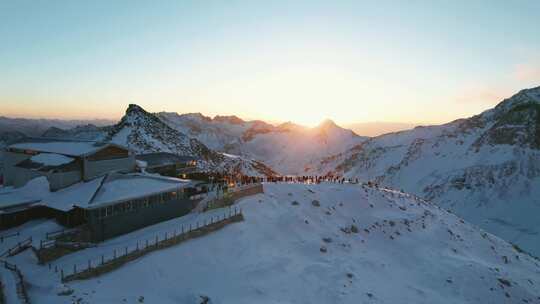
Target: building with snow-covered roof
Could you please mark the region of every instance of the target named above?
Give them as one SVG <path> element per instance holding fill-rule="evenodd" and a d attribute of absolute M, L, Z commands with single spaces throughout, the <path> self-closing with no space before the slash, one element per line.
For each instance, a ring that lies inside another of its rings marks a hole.
<path fill-rule="evenodd" d="M 0 192 L 0 228 L 7 228 L 33 218 L 54 218 L 61 224 L 68 227 L 82 227 L 81 237 L 88 241 L 97 242 L 189 213 L 201 201 L 203 189 L 197 188 L 195 183 L 189 180 L 180 179 L 147 174 L 126 174 L 112 173 L 86 181 L 82 181 L 54 192 L 48 190 L 45 178 L 41 177 L 33 180 L 24 187 L 10 191 Z M 40 188 L 38 192 L 28 191 L 27 187 Z"/>
<path fill-rule="evenodd" d="M 135 158 L 127 148 L 114 144 L 89 141 L 80 141 L 39 138 L 26 138 L 19 142 L 8 146 L 4 154 L 4 185 L 9 186 L 21 187 L 33 178 L 44 176 L 48 179 L 51 190 L 58 190 L 81 181 L 86 181 L 109 172 L 131 172 L 135 170 Z"/>

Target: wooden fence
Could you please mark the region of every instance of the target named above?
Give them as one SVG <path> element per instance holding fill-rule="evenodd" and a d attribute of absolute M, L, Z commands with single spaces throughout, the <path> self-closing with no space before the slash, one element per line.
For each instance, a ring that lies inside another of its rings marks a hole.
<path fill-rule="evenodd" d="M 72 228 L 70 229 L 63 229 L 46 233 L 46 239 L 49 240 L 53 240 L 58 239 L 65 236 L 70 235 L 76 234 L 80 232 L 80 229 L 76 228 Z"/>
<path fill-rule="evenodd" d="M 21 242 L 19 242 L 13 247 L 8 249 L 0 254 L 0 257 L 6 257 L 15 255 L 20 252 L 24 251 L 26 249 L 31 247 L 32 243 L 32 238 L 30 235 L 30 237 L 26 239 Z"/>
<path fill-rule="evenodd" d="M 24 281 L 24 277 L 22 273 L 16 264 L 12 264 L 6 261 L 0 261 L 0 263 L 2 263 L 4 267 L 5 268 L 13 272 L 15 276 L 16 280 L 16 291 L 18 296 L 23 303 L 29 304 L 30 302 L 26 288 L 25 282 Z"/>
<path fill-rule="evenodd" d="M 205 206 L 201 206 L 203 211 L 219 208 L 226 207 L 231 205 L 237 200 L 244 197 L 257 194 L 259 193 L 263 193 L 263 185 L 260 183 L 253 184 L 249 184 L 231 188 L 220 197 L 219 196 L 213 199 L 208 201 Z"/>
<path fill-rule="evenodd" d="M 5 304 L 4 289 L 4 285 L 0 279 L 0 304 Z"/>
<path fill-rule="evenodd" d="M 205 235 L 216 230 L 220 229 L 229 224 L 243 220 L 243 215 L 242 210 L 235 207 L 229 209 L 221 215 L 214 216 L 201 222 L 196 222 L 195 224 L 183 225 L 171 232 L 166 232 L 160 240 L 159 234 L 152 240 L 137 241 L 135 248 L 126 247 L 113 251 L 111 256 L 107 257 L 102 254 L 100 259 L 96 261 L 88 260 L 87 265 L 81 266 L 74 264 L 70 274 L 67 274 L 67 270 L 60 269 L 61 282 L 88 279 L 109 272 L 123 265 L 128 262 L 136 259 L 156 250 L 173 246 L 187 240 Z M 55 272 L 59 270 L 55 266 Z"/>
<path fill-rule="evenodd" d="M 1 235 L 0 238 L 0 243 L 3 243 L 5 239 L 12 237 L 19 236 L 20 234 L 19 230 L 18 232 L 7 235 Z"/>

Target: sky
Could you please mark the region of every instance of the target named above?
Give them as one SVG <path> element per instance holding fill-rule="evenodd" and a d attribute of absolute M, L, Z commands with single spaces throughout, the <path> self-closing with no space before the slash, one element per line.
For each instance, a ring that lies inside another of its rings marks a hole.
<path fill-rule="evenodd" d="M 276 0 L 270 1 L 136 1 L 52 1 L 0 0 L 0 115 L 12 117 L 83 118 L 119 119 L 129 103 L 135 103 L 152 112 L 200 112 L 206 115 L 236 115 L 243 118 L 273 121 L 291 121 L 313 126 L 327 117 L 341 124 L 376 121 L 428 123 L 442 123 L 481 112 L 521 89 L 540 85 L 540 1 L 498 1 L 357 1 Z"/>

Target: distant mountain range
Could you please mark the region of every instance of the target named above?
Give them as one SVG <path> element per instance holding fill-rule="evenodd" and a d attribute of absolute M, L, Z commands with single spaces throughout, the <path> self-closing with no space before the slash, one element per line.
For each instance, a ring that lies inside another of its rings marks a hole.
<path fill-rule="evenodd" d="M 326 120 L 316 127 L 308 128 L 289 122 L 275 126 L 259 120 L 251 121 L 245 121 L 234 116 L 217 116 L 212 119 L 201 114 L 182 114 L 162 112 L 156 114 L 159 118 L 173 128 L 204 143 L 212 149 L 259 160 L 281 174 L 304 174 L 309 167 L 310 163 L 318 161 L 323 157 L 344 151 L 366 140 L 368 138 L 359 136 L 350 130 L 339 127 L 332 120 Z"/>
<path fill-rule="evenodd" d="M 365 122 L 363 123 L 357 123 L 347 124 L 343 125 L 343 127 L 351 130 L 360 135 L 372 137 L 377 136 L 384 134 L 411 129 L 412 129 L 420 124 L 407 123 L 393 122 Z"/>
<path fill-rule="evenodd" d="M 304 127 L 290 122 L 276 125 L 257 120 L 245 121 L 235 116 L 218 116 L 211 118 L 198 113 L 181 114 L 167 112 L 149 113 L 137 105 L 130 105 L 121 121 L 113 125 L 105 126 L 84 125 L 71 128 L 52 126 L 42 134 L 49 137 L 90 139 L 110 141 L 126 145 L 137 153 L 163 151 L 196 156 L 204 160 L 204 169 L 226 170 L 253 175 L 289 174 L 294 175 L 336 174 L 374 182 L 421 196 L 455 212 L 471 222 L 520 246 L 536 255 L 540 255 L 540 154 L 540 87 L 520 91 L 493 108 L 475 116 L 436 126 L 424 126 L 374 137 L 361 136 L 349 129 L 343 128 L 328 120 L 313 128 Z M 5 142 L 21 136 L 22 132 L 11 132 L 0 137 Z"/>
<path fill-rule="evenodd" d="M 472 117 L 458 120 L 439 126 L 418 127 L 414 129 L 371 138 L 345 152 L 329 156 L 310 169 L 312 174 L 342 174 L 348 177 L 357 177 L 363 180 L 370 180 L 415 194 L 433 201 L 491 232 L 519 245 L 540 256 L 540 87 L 522 91 L 503 101 L 494 108 Z"/>
<path fill-rule="evenodd" d="M 79 120 L 44 119 L 11 118 L 2 116 L 0 116 L 0 133 L 13 132 L 20 132 L 28 136 L 41 136 L 46 131 L 51 128 L 68 129 L 74 128 L 80 126 L 90 125 L 97 126 L 105 126 L 114 124 L 116 121 L 103 119 Z"/>

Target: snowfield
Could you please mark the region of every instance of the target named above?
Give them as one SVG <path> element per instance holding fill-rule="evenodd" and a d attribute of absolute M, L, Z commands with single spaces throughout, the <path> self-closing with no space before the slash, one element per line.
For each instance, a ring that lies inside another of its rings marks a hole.
<path fill-rule="evenodd" d="M 20 266 L 28 281 L 30 298 L 36 303 L 145 303 L 201 303 L 206 296 L 213 303 L 540 303 L 540 262 L 525 254 L 519 252 L 506 242 L 469 224 L 434 205 L 400 192 L 352 184 L 264 184 L 265 193 L 243 199 L 238 204 L 243 210 L 245 221 L 229 225 L 211 234 L 145 256 L 109 273 L 93 279 L 69 282 L 67 288 L 61 287 L 59 276 L 45 266 L 38 266 L 32 252 L 28 250 L 8 260 Z M 109 255 L 112 249 L 133 246 L 135 241 L 176 228 L 179 224 L 198 219 L 209 214 L 191 214 L 186 217 L 158 224 L 108 241 L 100 245 L 62 257 L 52 264 L 71 271 L 73 263 L 83 263 L 90 258 L 97 260 L 102 253 Z M 73 294 L 65 296 L 56 295 L 61 289 L 73 289 Z"/>
<path fill-rule="evenodd" d="M 515 244 L 540 257 L 540 87 L 523 90 L 503 101 L 494 108 L 472 117 L 437 126 L 422 127 L 372 138 L 345 153 L 334 155 L 313 166 L 309 174 L 336 174 L 351 178 L 358 178 L 363 181 L 372 180 L 380 184 L 418 195 L 454 212 L 469 221 L 506 240 Z"/>

